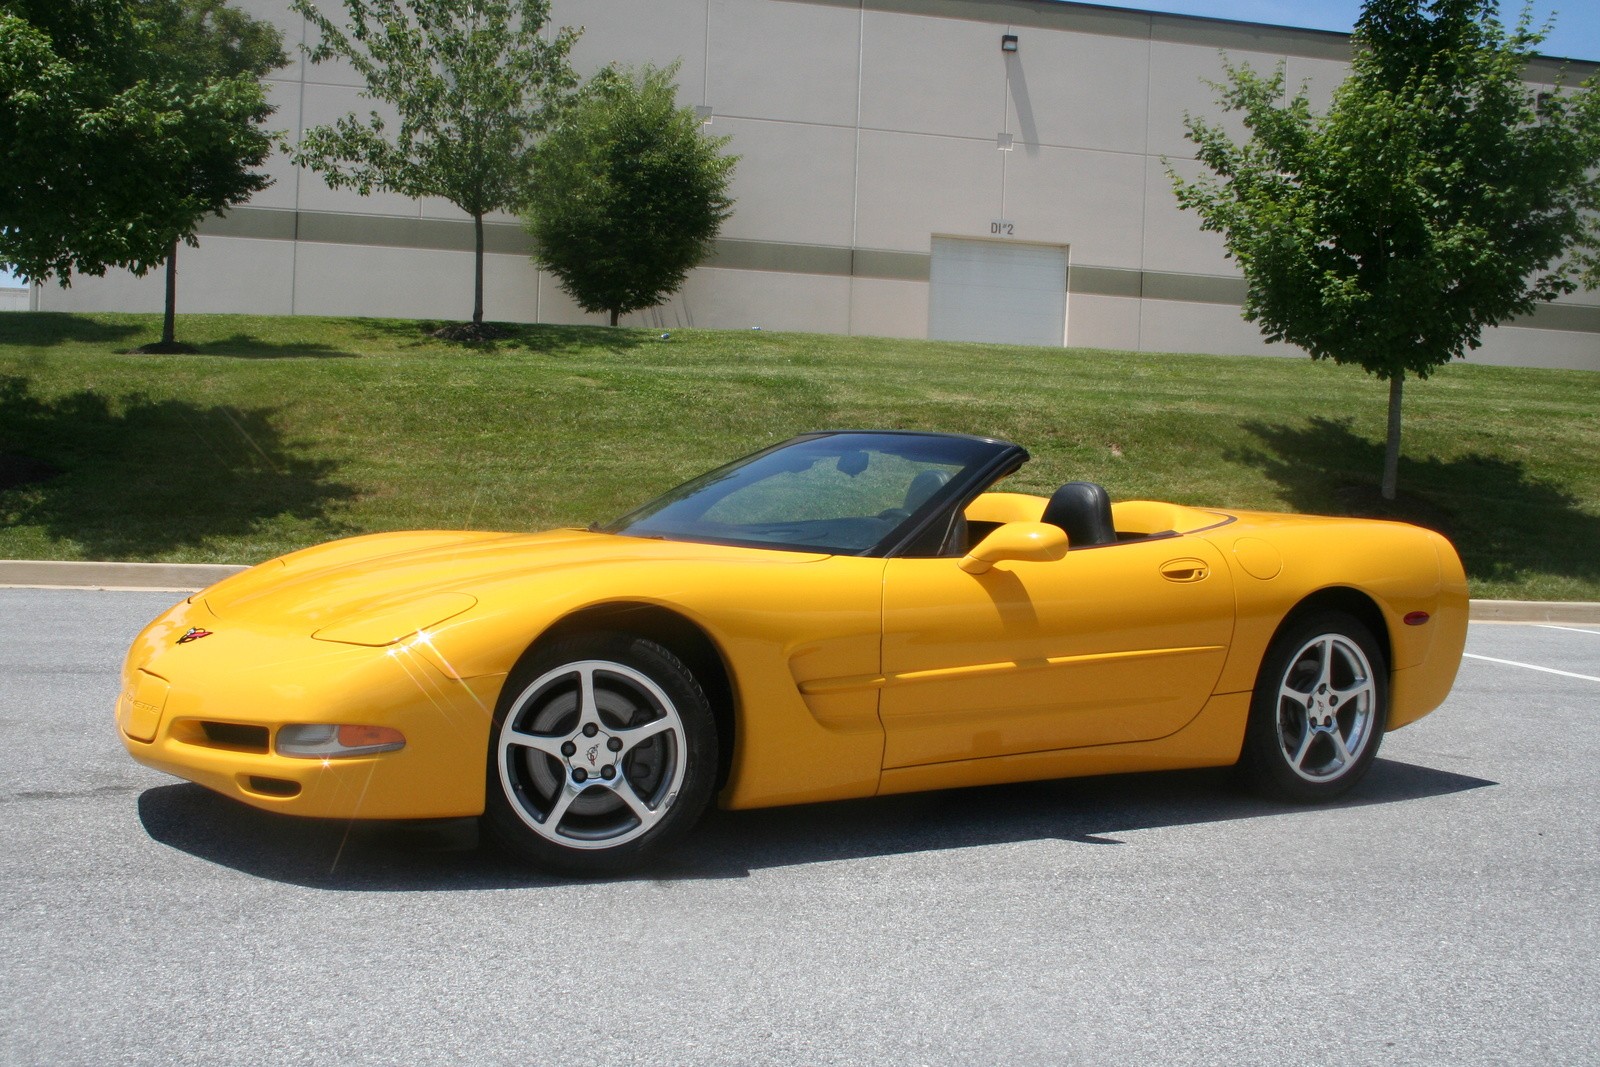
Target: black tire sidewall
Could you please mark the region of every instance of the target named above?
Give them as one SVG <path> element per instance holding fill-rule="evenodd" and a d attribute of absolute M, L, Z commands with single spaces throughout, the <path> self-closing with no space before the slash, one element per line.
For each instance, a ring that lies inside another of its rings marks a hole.
<path fill-rule="evenodd" d="M 496 705 L 486 756 L 485 808 L 483 822 L 491 841 L 512 857 L 540 868 L 564 874 L 611 874 L 641 866 L 685 836 L 707 809 L 715 789 L 719 745 L 714 717 L 705 693 L 689 669 L 665 647 L 647 639 L 623 633 L 597 632 L 559 639 L 529 652 L 509 675 Z M 530 684 L 549 671 L 579 660 L 607 660 L 633 668 L 648 676 L 672 701 L 683 725 L 685 774 L 676 799 L 657 824 L 638 838 L 608 848 L 588 849 L 565 847 L 544 837 L 527 826 L 507 798 L 499 764 L 499 736 L 506 717 Z"/>
<path fill-rule="evenodd" d="M 1292 620 L 1275 636 L 1262 663 L 1252 698 L 1239 767 L 1247 783 L 1266 796 L 1304 803 L 1327 801 L 1343 795 L 1363 778 L 1375 759 L 1387 724 L 1389 700 L 1388 663 L 1377 640 L 1367 626 L 1353 616 L 1339 611 L 1318 611 Z M 1326 635 L 1343 636 L 1359 646 L 1371 666 L 1375 697 L 1369 737 L 1361 753 L 1338 778 L 1316 783 L 1296 774 L 1283 753 L 1278 735 L 1279 689 L 1291 660 L 1309 640 Z"/>

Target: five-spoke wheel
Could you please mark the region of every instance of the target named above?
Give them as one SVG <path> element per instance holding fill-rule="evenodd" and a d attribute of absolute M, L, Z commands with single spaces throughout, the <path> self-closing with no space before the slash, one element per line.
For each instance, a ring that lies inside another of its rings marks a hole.
<path fill-rule="evenodd" d="M 1355 618 L 1338 612 L 1325 612 L 1295 621 L 1273 642 L 1261 669 L 1254 695 L 1240 766 L 1256 786 L 1275 796 L 1304 801 L 1329 799 L 1354 786 L 1375 758 L 1387 716 L 1387 677 L 1381 649 L 1368 629 Z"/>
<path fill-rule="evenodd" d="M 715 725 L 707 700 L 692 674 L 669 651 L 648 640 L 615 634 L 594 634 L 559 642 L 527 659 L 508 680 L 494 721 L 485 817 L 493 834 L 513 851 L 541 866 L 582 873 L 612 871 L 639 863 L 691 827 L 710 800 L 717 762 Z"/>

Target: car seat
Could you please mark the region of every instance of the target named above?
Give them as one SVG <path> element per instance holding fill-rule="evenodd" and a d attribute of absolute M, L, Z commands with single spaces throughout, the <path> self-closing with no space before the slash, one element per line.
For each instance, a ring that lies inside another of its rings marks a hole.
<path fill-rule="evenodd" d="M 1059 527 L 1067 533 L 1070 548 L 1077 548 L 1116 543 L 1118 539 L 1113 522 L 1109 495 L 1103 486 L 1087 482 L 1069 482 L 1057 489 L 1045 507 L 1041 521 Z"/>

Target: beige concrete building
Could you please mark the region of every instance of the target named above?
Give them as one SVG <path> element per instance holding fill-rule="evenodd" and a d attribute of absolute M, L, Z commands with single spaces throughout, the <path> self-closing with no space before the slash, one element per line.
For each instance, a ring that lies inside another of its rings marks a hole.
<path fill-rule="evenodd" d="M 1224 56 L 1262 68 L 1284 63 L 1290 84 L 1307 83 L 1320 103 L 1347 74 L 1346 35 L 1042 0 L 555 0 L 555 22 L 585 28 L 574 57 L 585 74 L 607 61 L 680 63 L 680 92 L 742 156 L 735 182 L 736 210 L 711 261 L 667 304 L 630 318 L 640 325 L 773 329 L 1166 351 L 1298 354 L 1296 349 L 1266 345 L 1238 312 L 1244 286 L 1217 238 L 1177 208 L 1166 171 L 1197 172 L 1183 129 L 1184 113 L 1210 114 Z M 180 256 L 182 311 L 464 318 L 471 307 L 471 223 L 448 202 L 338 192 L 279 157 L 270 164 L 276 183 L 250 204 L 203 226 L 201 247 Z M 1478 362 L 1600 369 L 1600 293 L 1579 293 L 1487 335 Z M 591 322 L 528 257 L 529 242 L 514 218 L 503 215 L 489 228 L 485 312 L 496 320 Z M 295 131 L 368 107 L 349 68 L 307 64 L 299 54 L 270 83 L 279 125 Z M 158 309 L 161 279 L 82 279 L 70 290 L 40 289 L 34 301 L 44 309 Z M 284 0 L 243 0 L 242 6 L 279 24 L 293 49 L 307 29 Z M 1533 79 L 1554 80 L 1559 65 L 1540 60 Z M 1573 64 L 1569 82 L 1594 74 L 1596 64 Z"/>

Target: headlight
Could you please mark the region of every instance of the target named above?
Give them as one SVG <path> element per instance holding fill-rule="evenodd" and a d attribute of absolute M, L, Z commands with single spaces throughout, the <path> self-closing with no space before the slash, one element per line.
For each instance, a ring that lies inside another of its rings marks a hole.
<path fill-rule="evenodd" d="M 398 750 L 404 747 L 405 739 L 401 732 L 390 727 L 348 724 L 297 724 L 280 727 L 275 748 L 279 755 L 298 758 L 334 758 L 367 755 Z"/>

